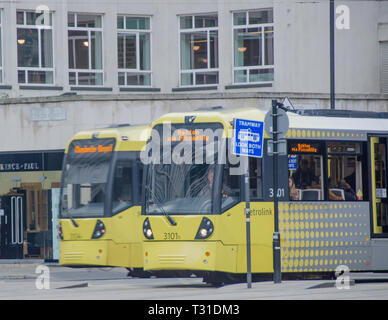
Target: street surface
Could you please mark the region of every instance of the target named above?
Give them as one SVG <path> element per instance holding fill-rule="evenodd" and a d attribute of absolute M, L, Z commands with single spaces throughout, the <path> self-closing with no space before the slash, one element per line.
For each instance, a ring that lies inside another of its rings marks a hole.
<path fill-rule="evenodd" d="M 272 300 L 334 300 L 341 299 L 352 300 L 356 299 L 369 300 L 388 300 L 388 274 L 357 273 L 351 274 L 348 288 L 337 289 L 335 280 L 283 281 L 279 284 L 275 284 L 271 281 L 253 283 L 252 288 L 248 289 L 246 283 L 228 285 L 220 287 L 212 287 L 202 282 L 202 278 L 132 278 L 127 276 L 127 270 L 123 268 L 89 268 L 75 269 L 63 267 L 53 264 L 36 263 L 12 264 L 7 264 L 3 262 L 0 266 L 0 300 L 65 300 L 69 299 L 74 300 L 235 300 L 255 300 L 259 299 Z"/>

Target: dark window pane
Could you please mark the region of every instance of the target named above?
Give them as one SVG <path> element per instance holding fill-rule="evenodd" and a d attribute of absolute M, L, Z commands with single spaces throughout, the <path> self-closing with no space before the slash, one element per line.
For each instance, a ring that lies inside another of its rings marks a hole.
<path fill-rule="evenodd" d="M 46 67 L 50 68 L 53 67 L 53 53 L 52 34 L 52 30 L 50 29 L 42 29 L 41 32 L 41 55 L 42 67 Z"/>
<path fill-rule="evenodd" d="M 191 34 L 189 33 L 181 33 L 181 69 L 184 70 L 192 69 L 192 55 L 193 55 L 192 51 L 194 50 L 198 50 L 199 46 L 194 45 L 194 44 L 191 40 Z"/>
<path fill-rule="evenodd" d="M 117 19 L 117 28 L 120 29 L 124 29 L 124 17 L 122 16 L 118 16 Z"/>
<path fill-rule="evenodd" d="M 39 59 L 38 36 L 38 30 L 26 29 L 17 29 L 17 37 L 18 59 L 18 67 L 39 67 Z"/>
<path fill-rule="evenodd" d="M 218 25 L 218 21 L 217 16 L 208 16 L 204 15 L 206 16 L 196 16 L 194 17 L 195 23 L 195 28 L 202 28 L 211 27 L 215 27 Z"/>
<path fill-rule="evenodd" d="M 196 83 L 197 85 L 208 84 L 217 84 L 218 82 L 218 72 L 206 72 L 202 73 L 196 73 Z"/>
<path fill-rule="evenodd" d="M 210 68 L 218 68 L 218 31 L 211 31 L 210 34 L 210 45 L 209 43 L 210 51 Z"/>
<path fill-rule="evenodd" d="M 127 76 L 127 85 L 151 85 L 150 80 L 150 74 L 134 74 L 128 73 Z"/>
<path fill-rule="evenodd" d="M 265 27 L 264 30 L 265 48 L 264 59 L 265 57 L 264 64 L 267 65 L 273 65 L 274 63 L 274 34 L 273 27 Z"/>
<path fill-rule="evenodd" d="M 251 28 L 247 29 L 238 29 L 234 31 L 235 47 L 235 66 L 248 66 L 261 65 L 262 44 L 261 33 L 259 28 Z"/>
<path fill-rule="evenodd" d="M 69 15 L 68 13 L 68 26 L 71 27 L 75 27 L 75 15 L 70 13 Z"/>
<path fill-rule="evenodd" d="M 36 21 L 37 17 L 41 14 L 38 14 L 34 12 L 26 12 L 26 24 L 29 25 L 35 25 L 36 23 Z"/>
<path fill-rule="evenodd" d="M 81 14 L 77 14 L 77 27 L 82 27 L 97 28 L 101 27 L 101 16 L 95 15 Z"/>
<path fill-rule="evenodd" d="M 85 73 L 82 72 L 78 73 L 78 85 L 101 85 L 102 83 L 102 74 L 98 73 Z"/>
<path fill-rule="evenodd" d="M 53 82 L 53 72 L 39 71 L 28 71 L 28 83 L 41 84 L 52 84 Z"/>
<path fill-rule="evenodd" d="M 256 70 L 250 70 L 249 73 L 249 82 L 258 82 L 273 81 L 274 79 L 274 70 L 272 69 L 258 69 Z"/>
<path fill-rule="evenodd" d="M 243 83 L 247 82 L 247 70 L 236 70 L 234 73 L 234 82 L 237 83 Z"/>
<path fill-rule="evenodd" d="M 87 31 L 68 31 L 69 45 L 69 50 L 72 49 L 71 54 L 69 51 L 69 60 L 71 56 L 74 61 L 70 61 L 69 64 L 70 68 L 83 69 L 89 69 L 88 48 L 89 44 Z"/>
<path fill-rule="evenodd" d="M 246 23 L 246 12 L 238 12 L 233 14 L 233 24 L 236 25 L 245 25 Z"/>
<path fill-rule="evenodd" d="M 205 32 L 197 32 L 199 33 L 194 33 L 192 38 L 193 40 L 193 52 L 192 50 L 194 57 L 194 69 L 208 68 L 207 46 L 207 33 Z"/>
<path fill-rule="evenodd" d="M 24 12 L 22 11 L 17 11 L 17 24 L 23 25 L 24 23 Z"/>
<path fill-rule="evenodd" d="M 125 85 L 125 73 L 121 72 L 119 72 L 118 75 L 118 84 L 121 85 Z"/>
<path fill-rule="evenodd" d="M 102 37 L 101 32 L 99 32 L 91 31 L 91 61 L 92 65 L 91 68 L 94 69 L 102 69 Z"/>
<path fill-rule="evenodd" d="M 185 86 L 186 85 L 193 85 L 193 74 L 191 73 L 182 73 L 181 76 L 181 85 Z"/>
<path fill-rule="evenodd" d="M 69 84 L 72 85 L 76 85 L 76 73 L 74 72 L 70 72 L 69 75 Z"/>
<path fill-rule="evenodd" d="M 183 29 L 191 29 L 193 27 L 192 24 L 192 16 L 183 16 L 185 17 L 180 17 L 180 28 Z"/>
<path fill-rule="evenodd" d="M 273 21 L 273 11 L 271 10 L 262 10 L 258 11 L 252 11 L 248 13 L 249 17 L 249 24 L 253 24 L 272 23 Z"/>
<path fill-rule="evenodd" d="M 21 70 L 19 70 L 18 73 L 18 83 L 24 83 L 26 82 L 25 75 L 25 71 Z"/>
<path fill-rule="evenodd" d="M 125 35 L 121 34 L 118 34 L 117 42 L 118 48 L 117 47 L 118 57 L 118 68 L 124 68 L 124 64 L 125 58 L 124 56 L 125 52 L 124 48 L 125 42 Z"/>
<path fill-rule="evenodd" d="M 140 34 L 139 37 L 139 43 L 140 49 L 139 47 L 140 53 L 139 51 L 140 57 L 140 70 L 150 70 L 150 34 L 146 33 L 147 34 Z"/>
<path fill-rule="evenodd" d="M 150 18 L 140 17 L 126 17 L 126 29 L 138 29 L 143 30 L 148 29 L 150 28 L 149 19 Z"/>

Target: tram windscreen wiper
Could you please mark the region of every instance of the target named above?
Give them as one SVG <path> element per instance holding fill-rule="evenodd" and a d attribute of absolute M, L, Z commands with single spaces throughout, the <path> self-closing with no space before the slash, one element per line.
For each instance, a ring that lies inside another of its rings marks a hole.
<path fill-rule="evenodd" d="M 79 226 L 75 219 L 72 217 L 70 217 L 71 220 L 74 226 L 78 228 Z"/>
<path fill-rule="evenodd" d="M 77 228 L 79 227 L 79 225 L 76 221 L 72 216 L 70 212 L 67 212 L 67 214 L 74 226 Z"/>
<path fill-rule="evenodd" d="M 159 209 L 167 219 L 172 226 L 176 226 L 177 224 L 175 220 L 164 210 L 163 206 L 158 200 L 153 191 L 150 187 L 151 186 L 146 186 L 146 188 L 152 195 L 154 202 L 158 207 Z"/>

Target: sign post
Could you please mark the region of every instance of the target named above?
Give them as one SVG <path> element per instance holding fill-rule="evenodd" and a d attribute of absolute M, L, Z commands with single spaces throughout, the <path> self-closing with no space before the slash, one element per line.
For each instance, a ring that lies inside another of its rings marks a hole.
<path fill-rule="evenodd" d="M 249 193 L 250 189 L 249 182 L 249 157 L 262 157 L 263 143 L 263 134 L 264 124 L 260 121 L 256 121 L 240 119 L 234 119 L 233 144 L 233 154 L 242 156 L 244 172 L 244 194 L 246 205 L 245 211 L 246 225 L 247 258 L 247 287 L 252 288 L 251 259 L 251 243 L 250 220 L 250 198 Z"/>
<path fill-rule="evenodd" d="M 286 148 L 279 149 L 279 146 L 285 146 L 284 140 L 280 140 L 278 139 L 284 137 L 287 132 L 289 125 L 289 120 L 286 112 L 278 108 L 283 105 L 276 100 L 272 100 L 272 109 L 266 114 L 265 121 L 265 125 L 266 133 L 273 139 L 272 144 L 271 156 L 273 156 L 273 173 L 274 217 L 273 249 L 274 283 L 281 283 L 281 264 L 280 243 L 280 239 L 278 215 L 278 154 L 287 154 Z"/>

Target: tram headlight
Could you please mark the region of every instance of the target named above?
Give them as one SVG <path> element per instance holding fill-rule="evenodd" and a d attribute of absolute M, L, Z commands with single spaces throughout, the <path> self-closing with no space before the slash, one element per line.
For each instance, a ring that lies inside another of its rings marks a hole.
<path fill-rule="evenodd" d="M 212 234 L 214 230 L 214 226 L 211 220 L 205 217 L 204 217 L 201 222 L 196 235 L 195 239 L 204 239 L 209 238 Z"/>
<path fill-rule="evenodd" d="M 97 220 L 95 228 L 92 235 L 92 239 L 96 239 L 100 238 L 105 234 L 106 230 L 104 223 L 100 220 Z"/>
<path fill-rule="evenodd" d="M 143 224 L 143 233 L 146 238 L 150 240 L 150 239 L 154 239 L 154 238 L 150 223 L 148 218 L 146 218 Z"/>

